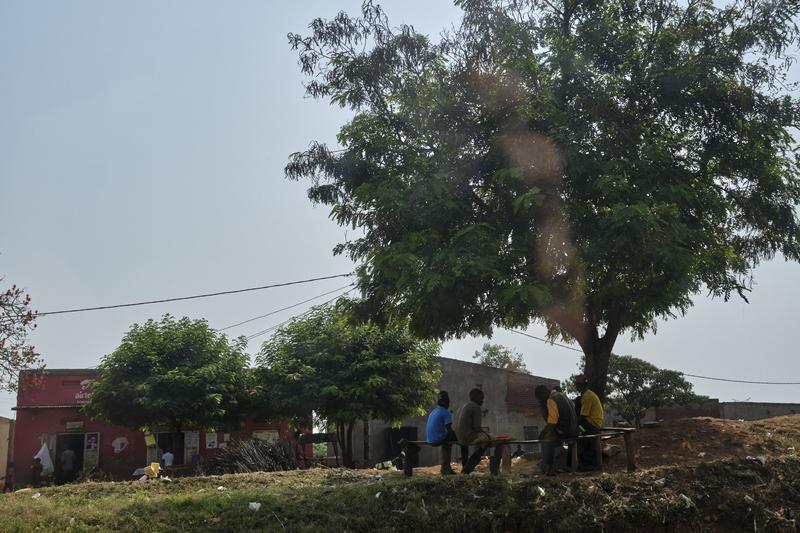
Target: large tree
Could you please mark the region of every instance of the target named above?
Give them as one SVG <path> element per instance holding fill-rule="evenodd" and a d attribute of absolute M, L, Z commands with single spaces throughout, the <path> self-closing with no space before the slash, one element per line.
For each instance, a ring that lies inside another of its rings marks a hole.
<path fill-rule="evenodd" d="M 302 423 L 314 412 L 319 419 L 335 428 L 342 447 L 345 466 L 353 466 L 353 430 L 355 423 L 361 420 L 376 419 L 396 424 L 408 416 L 422 415 L 435 399 L 437 386 L 441 373 L 436 357 L 440 347 L 436 342 L 419 340 L 410 334 L 405 321 L 379 326 L 372 322 L 354 323 L 351 300 L 341 299 L 334 306 L 318 308 L 280 329 L 263 346 L 257 360 L 260 368 L 256 374 L 256 403 L 261 405 L 264 413 L 276 418 L 293 418 Z"/>
<path fill-rule="evenodd" d="M 586 356 L 586 372 L 602 398 L 612 349 L 621 332 L 640 338 L 656 329 L 657 320 L 683 315 L 701 290 L 715 297 L 746 296 L 754 267 L 779 253 L 789 261 L 800 257 L 797 205 L 800 194 L 797 159 L 789 129 L 799 124 L 800 104 L 786 89 L 800 3 L 792 0 L 739 0 L 720 8 L 710 0 L 459 0 L 464 13 L 462 23 L 435 42 L 408 26 L 392 27 L 380 8 L 365 2 L 360 18 L 340 14 L 332 20 L 314 20 L 308 36 L 289 35 L 308 80 L 307 94 L 353 110 L 355 115 L 339 132 L 340 150 L 316 143 L 292 156 L 285 173 L 292 179 L 311 178 L 310 200 L 332 206 L 331 217 L 340 224 L 362 229 L 358 237 L 336 248 L 359 262 L 359 282 L 369 313 L 409 316 L 414 333 L 436 337 L 490 334 L 494 327 L 523 327 L 539 321 L 547 326 L 550 338 L 577 342 Z"/>
<path fill-rule="evenodd" d="M 36 312 L 30 308 L 31 298 L 19 287 L 13 285 L 4 291 L 0 289 L 0 390 L 13 391 L 17 388 L 19 372 L 26 369 L 35 368 L 43 368 L 43 363 L 33 346 L 29 343 L 28 334 L 35 328 Z"/>
<path fill-rule="evenodd" d="M 192 320 L 185 317 L 178 320 L 166 314 L 160 321 L 148 320 L 144 325 L 134 324 L 124 336 L 120 345 L 114 352 L 104 357 L 99 367 L 99 380 L 93 385 L 91 400 L 83 409 L 91 416 L 134 429 L 167 429 L 173 431 L 237 427 L 247 405 L 248 360 L 243 339 L 231 341 L 224 335 L 216 333 L 204 320 Z"/>

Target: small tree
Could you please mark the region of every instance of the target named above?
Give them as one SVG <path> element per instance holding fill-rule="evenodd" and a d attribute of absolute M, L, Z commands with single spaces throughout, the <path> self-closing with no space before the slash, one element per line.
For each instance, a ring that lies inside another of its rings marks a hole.
<path fill-rule="evenodd" d="M 244 340 L 229 341 L 226 336 L 215 333 L 204 320 L 176 319 L 166 314 L 159 322 L 150 319 L 143 325 L 134 324 L 115 351 L 105 357 L 99 367 L 100 379 L 94 385 L 90 401 L 83 409 L 93 417 L 134 429 L 147 428 L 166 428 L 172 431 L 180 431 L 186 428 L 206 429 L 220 427 L 234 427 L 240 422 L 246 397 L 248 356 L 244 351 Z"/>
<path fill-rule="evenodd" d="M 30 309 L 31 297 L 16 285 L 12 285 L 9 289 L 0 292 L 0 390 L 15 391 L 17 384 L 17 378 L 21 370 L 32 368 L 42 368 L 44 364 L 28 341 L 28 335 L 35 327 L 36 312 Z"/>
<path fill-rule="evenodd" d="M 406 323 L 393 323 L 382 327 L 370 322 L 355 325 L 352 321 L 352 306 L 350 301 L 341 299 L 332 307 L 322 307 L 278 330 L 269 342 L 264 343 L 258 362 L 256 393 L 257 404 L 274 418 L 288 417 L 304 422 L 312 412 L 335 428 L 342 447 L 345 466 L 353 467 L 353 428 L 357 420 L 378 419 L 397 424 L 405 417 L 424 414 L 426 406 L 433 402 L 440 373 L 436 358 L 440 347 L 438 343 L 418 340 L 410 334 Z"/>
<path fill-rule="evenodd" d="M 637 427 L 641 427 L 641 418 L 648 408 L 672 404 L 683 405 L 705 401 L 707 397 L 694 394 L 692 384 L 686 380 L 680 372 L 658 368 L 647 361 L 628 355 L 621 356 L 614 354 L 610 358 L 606 405 L 617 412 L 627 421 Z M 572 387 L 573 380 L 569 380 Z"/>
<path fill-rule="evenodd" d="M 485 343 L 480 351 L 476 351 L 472 359 L 477 359 L 479 363 L 485 366 L 529 374 L 530 373 L 527 369 L 521 354 L 499 344 Z"/>

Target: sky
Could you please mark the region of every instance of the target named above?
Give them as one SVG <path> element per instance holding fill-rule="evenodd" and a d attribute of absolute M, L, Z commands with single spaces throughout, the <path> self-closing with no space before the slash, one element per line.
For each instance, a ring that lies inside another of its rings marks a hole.
<path fill-rule="evenodd" d="M 193 0 L 120 2 L 91 1 L 39 2 L 5 0 L 0 11 L 0 276 L 28 290 L 38 312 L 165 298 L 257 286 L 349 272 L 354 266 L 345 258 L 332 256 L 332 248 L 349 234 L 328 218 L 328 209 L 308 202 L 305 183 L 285 180 L 283 170 L 289 155 L 316 140 L 331 143 L 350 113 L 305 97 L 296 55 L 287 44 L 287 32 L 304 33 L 313 17 L 332 17 L 339 10 L 357 13 L 360 1 L 311 1 L 288 3 L 238 0 L 232 3 Z M 757 268 L 751 302 L 711 300 L 699 294 L 687 316 L 659 324 L 658 333 L 635 343 L 621 337 L 614 351 L 635 355 L 657 365 L 699 375 L 751 380 L 800 381 L 800 360 L 793 337 L 800 297 L 800 266 L 778 259 Z M 31 339 L 50 368 L 92 367 L 115 348 L 131 324 L 166 314 L 207 319 L 212 327 L 221 328 L 345 286 L 348 281 L 334 280 L 193 301 L 40 318 Z M 499 330 L 492 340 L 520 351 L 534 374 L 562 379 L 575 372 L 579 353 Z M 432 36 L 458 20 L 459 10 L 446 1 L 386 0 L 382 4 L 394 23 L 407 23 Z M 725 400 L 800 402 L 800 387 L 732 384 L 692 378 L 696 392 Z M 310 303 L 227 331 L 235 336 L 256 333 L 307 309 Z M 486 339 L 468 338 L 444 343 L 442 355 L 469 360 Z M 0 416 L 13 416 L 14 395 L 0 393 Z M 257 353 L 264 336 L 249 343 L 250 353 Z M 534 324 L 527 332 L 542 337 L 544 329 Z"/>

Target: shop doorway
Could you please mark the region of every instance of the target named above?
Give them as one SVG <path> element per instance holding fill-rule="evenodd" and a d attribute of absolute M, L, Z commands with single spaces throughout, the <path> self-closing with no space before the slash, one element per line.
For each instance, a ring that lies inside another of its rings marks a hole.
<path fill-rule="evenodd" d="M 170 451 L 173 455 L 173 465 L 181 465 L 185 464 L 185 460 L 184 445 L 185 441 L 183 432 L 175 432 L 171 433 L 156 433 L 156 439 L 158 462 L 161 462 L 162 456 L 165 452 Z"/>
<path fill-rule="evenodd" d="M 56 483 L 59 484 L 68 483 L 74 480 L 79 472 L 83 469 L 84 457 L 85 433 L 78 433 L 76 434 L 60 434 L 56 436 L 56 442 L 54 462 Z"/>

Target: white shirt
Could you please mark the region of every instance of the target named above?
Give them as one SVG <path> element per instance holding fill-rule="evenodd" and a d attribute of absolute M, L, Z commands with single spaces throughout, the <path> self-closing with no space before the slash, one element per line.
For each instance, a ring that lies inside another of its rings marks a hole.
<path fill-rule="evenodd" d="M 168 466 L 173 466 L 174 456 L 171 452 L 167 452 L 162 455 L 162 459 L 165 467 Z"/>

